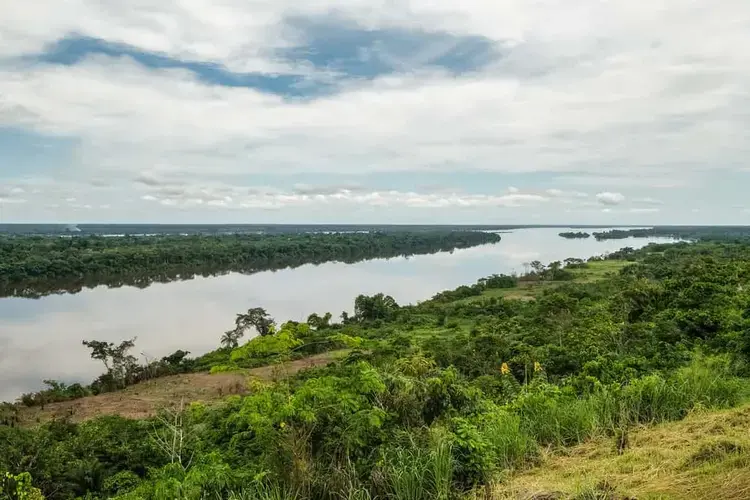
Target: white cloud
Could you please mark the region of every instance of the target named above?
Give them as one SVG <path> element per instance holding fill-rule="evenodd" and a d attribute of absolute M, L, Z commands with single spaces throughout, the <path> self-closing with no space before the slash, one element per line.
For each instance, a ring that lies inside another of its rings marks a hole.
<path fill-rule="evenodd" d="M 507 197 L 521 192 L 513 187 L 496 197 L 497 187 L 485 186 L 483 195 L 412 192 L 400 185 L 396 194 L 361 186 L 356 189 L 304 193 L 302 189 L 246 195 L 217 192 L 215 179 L 273 173 L 292 176 L 323 172 L 364 175 L 382 172 L 415 171 L 424 178 L 437 171 L 460 173 L 471 170 L 511 173 L 552 173 L 570 183 L 534 196 L 564 200 L 586 197 L 569 185 L 591 186 L 599 205 L 623 204 L 625 195 L 604 190 L 619 189 L 635 204 L 660 205 L 655 198 L 634 198 L 628 187 L 674 188 L 697 186 L 714 171 L 743 165 L 750 142 L 746 131 L 750 122 L 750 7 L 745 0 L 636 2 L 572 0 L 487 2 L 483 0 L 376 2 L 372 0 L 262 1 L 255 2 L 198 0 L 118 2 L 111 0 L 74 0 L 61 9 L 54 0 L 11 1 L 0 17 L 0 125 L 76 140 L 76 153 L 70 168 L 52 173 L 55 181 L 98 183 L 117 198 L 146 201 L 165 200 L 172 206 L 276 207 L 292 203 L 335 203 L 346 200 L 376 206 L 394 204 L 407 208 L 446 206 L 511 206 L 542 201 Z M 33 66 L 14 58 L 38 51 L 73 32 L 182 59 L 218 63 L 234 70 L 317 75 L 311 68 L 280 61 L 273 50 L 294 42 L 296 34 L 287 30 L 282 21 L 290 16 L 326 16 L 332 11 L 371 29 L 397 27 L 483 36 L 497 42 L 503 57 L 491 66 L 464 77 L 424 71 L 347 84 L 342 93 L 310 102 L 290 100 L 248 89 L 219 87 L 199 82 L 187 70 L 147 70 L 127 58 L 92 57 L 76 66 Z M 110 200 L 76 189 L 77 197 L 98 206 Z M 72 199 L 59 187 L 58 200 Z"/>
<path fill-rule="evenodd" d="M 352 191 L 346 188 L 323 193 L 278 192 L 258 192 L 233 198 L 229 196 L 207 200 L 206 205 L 214 207 L 237 208 L 277 208 L 334 204 L 338 206 L 357 206 L 425 208 L 468 208 L 485 207 L 508 208 L 537 205 L 548 202 L 549 198 L 536 194 L 519 192 L 496 196 L 490 195 L 406 192 L 397 190 L 379 191 Z M 194 189 L 189 188 L 180 196 L 164 197 L 160 198 L 153 195 L 144 195 L 140 199 L 160 203 L 167 206 L 188 206 L 204 204 L 204 199 L 193 197 Z"/>
<path fill-rule="evenodd" d="M 618 205 L 625 201 L 625 196 L 620 193 L 606 192 L 601 192 L 596 195 L 596 198 L 599 203 L 606 205 Z"/>
<path fill-rule="evenodd" d="M 126 61 L 99 57 L 77 66 L 61 68 L 14 67 L 0 76 L 0 90 L 10 109 L 25 109 L 24 116 L 5 116 L 6 123 L 22 121 L 42 132 L 81 135 L 113 168 L 158 163 L 161 170 L 245 170 L 264 171 L 271 167 L 287 171 L 349 171 L 355 161 L 360 171 L 422 169 L 458 162 L 468 168 L 507 171 L 638 171 L 647 178 L 656 165 L 721 164 L 716 158 L 742 158 L 747 146 L 745 114 L 736 111 L 748 105 L 745 92 L 750 66 L 745 47 L 750 39 L 750 8 L 742 1 L 684 3 L 671 0 L 658 7 L 619 0 L 596 4 L 581 0 L 544 2 L 544 6 L 518 0 L 501 4 L 481 2 L 437 3 L 420 0 L 372 8 L 372 2 L 327 0 L 302 6 L 291 2 L 226 2 L 218 5 L 205 1 L 168 5 L 146 0 L 135 6 L 80 0 L 61 15 L 59 9 L 19 4 L 3 17 L 2 29 L 5 50 L 27 51 L 74 31 L 180 57 L 234 64 L 245 54 L 254 66 L 268 49 L 285 42 L 279 22 L 287 15 L 321 14 L 333 9 L 370 27 L 419 26 L 485 36 L 506 43 L 506 56 L 496 65 L 466 80 L 432 74 L 382 79 L 334 97 L 307 104 L 284 103 L 276 97 L 241 88 L 218 88 L 197 83 L 184 71 L 147 72 Z M 690 35 L 698 29 L 712 35 L 708 40 Z"/>
<path fill-rule="evenodd" d="M 664 205 L 664 201 L 648 197 L 644 197 L 646 198 L 638 198 L 631 200 L 635 203 L 649 205 Z"/>
<path fill-rule="evenodd" d="M 628 211 L 631 213 L 657 213 L 661 211 L 657 208 L 630 208 Z"/>

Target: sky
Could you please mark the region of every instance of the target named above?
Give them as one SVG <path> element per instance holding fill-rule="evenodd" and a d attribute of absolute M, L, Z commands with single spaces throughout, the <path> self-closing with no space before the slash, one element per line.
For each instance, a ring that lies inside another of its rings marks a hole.
<path fill-rule="evenodd" d="M 750 224 L 750 4 L 745 0 L 376 0 L 132 0 L 3 0 L 0 18 L 0 222 L 327 223 Z"/>

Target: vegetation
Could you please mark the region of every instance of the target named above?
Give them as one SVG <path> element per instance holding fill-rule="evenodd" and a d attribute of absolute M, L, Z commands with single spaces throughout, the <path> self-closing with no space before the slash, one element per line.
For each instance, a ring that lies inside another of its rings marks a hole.
<path fill-rule="evenodd" d="M 565 451 L 546 453 L 542 466 L 518 472 L 493 488 L 493 498 L 512 500 L 523 498 L 555 498 L 563 499 L 584 498 L 608 499 L 616 498 L 695 500 L 748 498 L 750 491 L 750 441 L 747 431 L 750 420 L 750 406 L 745 405 L 736 409 L 720 411 L 695 410 L 684 421 L 632 429 L 626 450 L 619 452 L 613 439 L 606 437 L 597 438 Z"/>
<path fill-rule="evenodd" d="M 658 226 L 650 228 L 633 229 L 623 230 L 615 229 L 607 231 L 592 233 L 597 240 L 602 240 L 653 237 L 666 237 L 694 241 L 733 241 L 737 242 L 750 240 L 750 226 Z"/>
<path fill-rule="evenodd" d="M 591 234 L 586 232 L 561 232 L 558 236 L 568 239 L 586 239 L 591 237 Z"/>
<path fill-rule="evenodd" d="M 232 271 L 249 273 L 330 261 L 354 262 L 358 260 L 437 252 L 497 242 L 501 239 L 497 234 L 477 231 L 425 231 L 418 232 L 303 234 L 265 235 L 261 234 L 203 235 L 182 236 L 176 235 L 112 237 L 92 236 L 0 236 L 0 296 L 21 296 L 34 297 L 106 284 L 113 287 L 127 285 L 145 287 L 154 282 L 164 282 Z"/>
<path fill-rule="evenodd" d="M 750 336 L 750 244 L 705 242 L 647 246 L 641 250 L 624 249 L 607 258 L 549 264 L 531 263 L 528 275 L 517 277 L 495 275 L 415 305 L 401 305 L 386 295 L 357 296 L 353 315 L 334 322 L 331 314 L 311 315 L 306 323 L 286 322 L 277 327 L 261 308 L 238 316 L 237 326 L 268 330 L 243 343 L 222 342 L 225 346 L 196 360 L 180 359 L 191 370 L 230 371 L 271 364 L 324 351 L 347 349 L 348 354 L 327 366 L 308 369 L 274 382 L 252 381 L 245 395 L 234 395 L 217 404 L 179 404 L 151 419 L 131 420 L 110 415 L 75 424 L 63 418 L 35 426 L 0 425 L 0 471 L 27 479 L 49 499 L 95 498 L 144 499 L 449 499 L 472 495 L 506 498 L 505 485 L 522 487 L 537 468 L 572 447 L 607 444 L 601 456 L 627 470 L 636 453 L 644 427 L 678 421 L 694 413 L 738 406 L 748 395 Z M 680 466 L 690 470 L 745 463 L 746 441 L 716 438 L 690 450 Z M 122 344 L 86 343 L 116 381 L 142 369 L 128 359 L 128 341 Z M 559 485 L 568 498 L 619 498 L 618 486 L 601 481 L 583 485 Z M 523 301 L 512 298 L 520 291 L 533 291 Z M 556 483 L 543 483 L 551 495 Z"/>

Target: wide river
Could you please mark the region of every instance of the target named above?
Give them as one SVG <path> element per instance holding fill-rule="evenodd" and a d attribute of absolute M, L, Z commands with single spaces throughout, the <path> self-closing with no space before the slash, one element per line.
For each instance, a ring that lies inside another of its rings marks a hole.
<path fill-rule="evenodd" d="M 494 273 L 524 272 L 525 263 L 536 260 L 546 263 L 571 257 L 585 258 L 610 252 L 626 246 L 637 248 L 652 242 L 670 241 L 662 238 L 596 241 L 592 238 L 584 240 L 566 240 L 557 235 L 566 229 L 524 229 L 502 234 L 502 242 L 463 250 L 402 258 L 370 260 L 354 264 L 330 263 L 247 275 L 232 273 L 220 276 L 153 285 L 145 289 L 130 287 L 111 289 L 102 286 L 75 294 L 53 295 L 38 299 L 0 298 L 0 401 L 15 400 L 21 393 L 39 389 L 44 378 L 71 382 L 89 382 L 103 371 L 102 363 L 90 359 L 82 340 L 103 340 L 115 342 L 137 336 L 135 354 L 158 358 L 179 349 L 189 350 L 196 355 L 216 348 L 222 333 L 232 327 L 235 314 L 251 307 L 264 307 L 280 322 L 286 320 L 304 321 L 309 314 L 331 312 L 336 318 L 343 310 L 352 311 L 355 296 L 381 292 L 392 295 L 400 304 L 412 303 L 429 298 L 437 292 L 467 284 Z"/>

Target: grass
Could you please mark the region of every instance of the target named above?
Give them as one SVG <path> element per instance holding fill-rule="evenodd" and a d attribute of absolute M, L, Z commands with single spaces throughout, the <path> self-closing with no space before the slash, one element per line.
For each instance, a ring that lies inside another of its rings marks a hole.
<path fill-rule="evenodd" d="M 598 281 L 604 279 L 607 275 L 619 273 L 623 268 L 633 263 L 625 260 L 604 260 L 590 262 L 586 268 L 572 269 L 570 270 L 576 275 L 575 282 L 584 283 Z"/>
<path fill-rule="evenodd" d="M 501 297 L 505 299 L 516 300 L 532 300 L 545 289 L 567 283 L 572 283 L 569 281 L 521 281 L 516 288 L 506 289 L 491 289 L 487 290 L 477 297 L 471 297 L 457 301 L 459 303 L 465 303 L 493 297 Z M 632 263 L 624 260 L 605 260 L 589 262 L 586 268 L 571 269 L 575 277 L 572 282 L 577 283 L 590 283 L 602 280 L 611 274 L 615 274 L 625 267 Z"/>
<path fill-rule="evenodd" d="M 620 499 L 630 498 L 647 499 L 704 500 L 750 498 L 750 404 L 730 410 L 710 411 L 696 409 L 682 421 L 635 428 L 630 431 L 627 448 L 619 451 L 612 437 L 601 437 L 571 448 L 543 451 L 542 466 L 510 476 L 504 483 L 495 486 L 492 498 L 496 500 L 539 498 L 575 499 L 583 498 Z"/>

